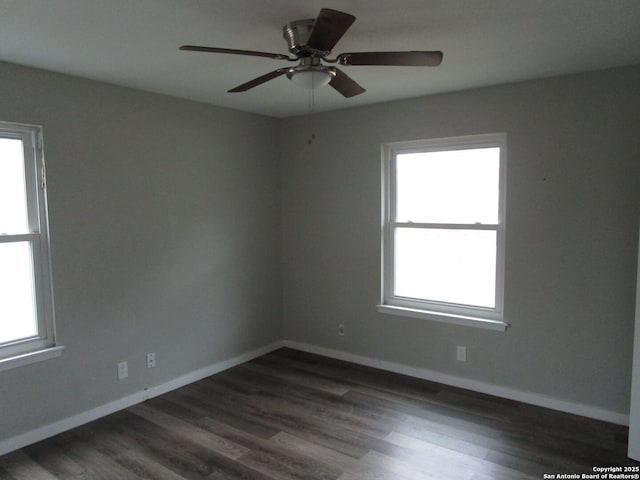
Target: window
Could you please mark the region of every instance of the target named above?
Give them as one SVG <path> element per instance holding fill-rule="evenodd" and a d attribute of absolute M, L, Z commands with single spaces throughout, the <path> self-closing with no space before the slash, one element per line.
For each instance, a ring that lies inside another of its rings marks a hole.
<path fill-rule="evenodd" d="M 503 296 L 506 135 L 493 134 L 388 144 L 383 147 L 384 177 L 383 279 L 382 303 L 377 309 L 382 312 L 502 330 L 507 326 L 502 317 Z"/>
<path fill-rule="evenodd" d="M 52 285 L 51 281 L 42 141 L 41 127 L 0 122 L 0 370 L 29 363 L 47 357 L 59 355 L 60 347 L 55 349 Z"/>

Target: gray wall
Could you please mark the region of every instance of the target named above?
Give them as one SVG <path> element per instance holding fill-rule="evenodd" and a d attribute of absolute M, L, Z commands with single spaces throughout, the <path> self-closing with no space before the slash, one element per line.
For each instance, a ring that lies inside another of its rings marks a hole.
<path fill-rule="evenodd" d="M 276 120 L 31 69 L 0 63 L 0 116 L 2 120 L 43 125 L 47 173 L 58 340 L 66 349 L 60 358 L 0 373 L 0 440 L 89 409 L 225 359 L 261 347 L 281 338 L 280 227 L 280 203 Z M 129 378 L 119 383 L 116 378 L 116 363 L 123 360 L 129 362 Z M 146 370 L 145 353 L 156 352 L 157 368 Z"/>
<path fill-rule="evenodd" d="M 284 338 L 379 359 L 628 414 L 630 385 L 638 215 L 640 208 L 640 68 L 634 67 L 508 85 L 289 119 L 281 123 L 284 277 Z M 505 333 L 380 314 L 375 309 L 380 297 L 381 143 L 397 141 L 488 133 L 508 133 L 505 320 L 513 326 Z M 455 362 L 455 345 L 468 345 L 468 363 Z M 345 323 L 348 335 L 339 338 L 336 325 Z"/>
<path fill-rule="evenodd" d="M 66 349 L 60 358 L 0 373 L 0 440 L 16 435 L 284 338 L 628 413 L 640 171 L 639 152 L 640 68 L 627 68 L 438 96 L 280 121 L 51 73 L 0 63 L 0 120 L 44 125 L 58 337 Z M 506 320 L 514 326 L 504 333 L 377 314 L 380 285 L 380 142 L 507 131 L 508 137 L 508 184 Z M 123 383 L 116 380 L 116 362 L 128 359 L 130 375 Z M 455 344 L 468 345 L 468 363 L 455 361 Z M 156 351 L 158 367 L 146 370 L 144 354 Z M 347 336 L 337 337 L 337 324 L 347 324 Z"/>

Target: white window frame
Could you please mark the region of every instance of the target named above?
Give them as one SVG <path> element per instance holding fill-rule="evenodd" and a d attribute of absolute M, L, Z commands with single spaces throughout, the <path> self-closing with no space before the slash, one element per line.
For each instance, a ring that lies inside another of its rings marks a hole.
<path fill-rule="evenodd" d="M 381 303 L 377 306 L 378 312 L 503 331 L 509 326 L 503 319 L 504 293 L 505 229 L 506 189 L 506 134 L 502 133 L 387 143 L 382 145 L 383 180 L 382 253 L 382 270 Z M 396 158 L 400 154 L 482 148 L 500 147 L 499 184 L 499 201 L 498 222 L 494 224 L 445 224 L 398 222 L 396 218 Z M 396 228 L 436 228 L 495 231 L 497 240 L 496 263 L 495 308 L 488 308 L 402 297 L 394 295 L 394 247 L 395 232 Z"/>
<path fill-rule="evenodd" d="M 17 234 L 0 234 L 0 243 L 21 242 L 29 242 L 32 250 L 35 305 L 38 328 L 37 336 L 6 343 L 0 345 L 0 371 L 59 356 L 63 347 L 56 345 L 53 295 L 47 207 L 45 165 L 44 161 L 42 127 L 35 125 L 29 125 L 0 121 L 0 137 L 21 140 L 23 146 L 25 173 L 25 188 L 27 196 L 27 209 L 29 232 Z"/>

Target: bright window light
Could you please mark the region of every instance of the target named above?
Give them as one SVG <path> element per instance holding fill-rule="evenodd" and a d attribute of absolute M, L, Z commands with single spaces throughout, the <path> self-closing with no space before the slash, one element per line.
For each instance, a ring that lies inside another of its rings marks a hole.
<path fill-rule="evenodd" d="M 23 151 L 23 144 L 20 139 L 0 138 L 0 234 L 17 233 L 23 233 L 28 232 L 27 198 L 25 188 L 25 169 Z"/>
<path fill-rule="evenodd" d="M 0 319 L 2 319 L 2 326 L 0 330 L 0 344 L 27 338 L 38 336 L 38 329 L 35 304 L 33 269 L 31 250 L 28 242 L 0 243 L 0 299 Z"/>
<path fill-rule="evenodd" d="M 496 235 L 495 231 L 398 228 L 395 235 L 395 277 L 394 294 L 403 297 L 491 308 L 495 308 L 495 285 Z"/>
<path fill-rule="evenodd" d="M 495 224 L 498 220 L 499 166 L 499 148 L 490 148 L 414 153 L 397 155 L 396 163 L 397 203 L 396 220 L 402 222 L 451 223 L 480 223 Z"/>

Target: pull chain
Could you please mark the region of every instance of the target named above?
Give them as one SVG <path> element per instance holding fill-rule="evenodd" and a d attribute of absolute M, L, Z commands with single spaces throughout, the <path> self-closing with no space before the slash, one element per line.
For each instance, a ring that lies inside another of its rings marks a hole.
<path fill-rule="evenodd" d="M 315 79 L 315 75 L 312 74 L 312 79 L 311 77 L 312 84 L 312 88 L 308 92 L 308 113 L 313 114 L 315 110 L 315 87 L 314 83 Z M 315 133 L 312 132 L 308 141 L 308 144 L 311 145 L 315 140 Z"/>
<path fill-rule="evenodd" d="M 315 109 L 315 89 L 313 84 L 314 80 L 314 76 L 312 76 L 312 87 L 308 92 L 308 113 L 310 114 L 314 113 Z"/>

